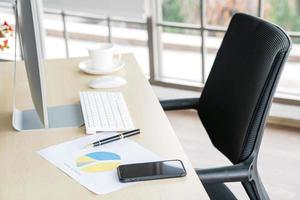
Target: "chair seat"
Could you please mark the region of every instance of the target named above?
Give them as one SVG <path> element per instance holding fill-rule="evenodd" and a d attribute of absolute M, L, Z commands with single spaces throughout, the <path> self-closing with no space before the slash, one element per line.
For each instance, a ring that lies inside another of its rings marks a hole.
<path fill-rule="evenodd" d="M 222 183 L 219 183 L 215 184 L 203 184 L 205 189 L 209 196 L 211 200 L 237 200 L 237 199 L 234 195 L 226 185 Z"/>

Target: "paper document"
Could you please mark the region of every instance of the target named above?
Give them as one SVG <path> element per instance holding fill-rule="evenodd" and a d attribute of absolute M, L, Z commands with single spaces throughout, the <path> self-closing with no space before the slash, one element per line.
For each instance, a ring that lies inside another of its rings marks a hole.
<path fill-rule="evenodd" d="M 106 138 L 116 134 L 117 133 L 102 133 L 80 138 L 75 140 L 52 146 L 42 150 L 38 151 L 38 153 L 47 160 L 77 181 L 82 185 L 91 191 L 97 194 L 105 194 L 135 183 L 123 183 L 119 182 L 116 168 L 121 164 L 148 162 L 162 160 L 159 156 L 146 149 L 140 145 L 128 139 L 123 139 L 97 147 L 83 148 L 88 144 L 98 140 Z"/>

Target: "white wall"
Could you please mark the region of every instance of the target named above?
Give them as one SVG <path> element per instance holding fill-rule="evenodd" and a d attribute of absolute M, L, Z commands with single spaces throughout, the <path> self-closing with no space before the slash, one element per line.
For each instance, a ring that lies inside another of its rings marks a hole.
<path fill-rule="evenodd" d="M 73 11 L 92 14 L 97 15 L 103 15 L 114 16 L 134 18 L 144 18 L 148 11 L 148 0 L 43 0 L 45 8 L 51 8 L 56 9 Z"/>

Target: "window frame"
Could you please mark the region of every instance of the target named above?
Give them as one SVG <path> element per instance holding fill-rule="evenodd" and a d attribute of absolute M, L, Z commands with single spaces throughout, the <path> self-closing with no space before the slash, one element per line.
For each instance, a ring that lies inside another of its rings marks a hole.
<path fill-rule="evenodd" d="M 155 39 L 158 56 L 153 58 L 159 59 L 153 63 L 157 63 L 158 66 L 154 66 L 150 65 L 152 73 L 150 73 L 150 82 L 151 84 L 179 89 L 183 89 L 201 92 L 205 84 L 207 72 L 205 71 L 206 63 L 206 58 L 207 54 L 206 50 L 207 32 L 217 32 L 226 33 L 227 27 L 211 25 L 205 23 L 206 4 L 206 0 L 200 0 L 200 23 L 199 25 L 183 23 L 163 21 L 162 16 L 162 0 L 153 0 L 152 3 L 152 17 L 156 32 L 156 39 Z M 188 29 L 200 31 L 201 42 L 200 51 L 202 60 L 201 63 L 201 69 L 202 73 L 201 82 L 197 84 L 192 83 L 185 83 L 181 81 L 171 81 L 160 77 L 160 69 L 163 67 L 162 62 L 162 43 L 160 39 L 161 37 L 163 27 L 168 27 L 182 29 Z M 275 93 L 274 102 L 292 105 L 296 105 L 300 106 L 300 96 L 292 95 L 277 92 Z M 257 11 L 256 16 L 263 18 L 264 14 L 264 0 L 258 0 Z M 300 39 L 300 32 L 292 31 L 287 31 L 288 35 L 293 39 Z"/>

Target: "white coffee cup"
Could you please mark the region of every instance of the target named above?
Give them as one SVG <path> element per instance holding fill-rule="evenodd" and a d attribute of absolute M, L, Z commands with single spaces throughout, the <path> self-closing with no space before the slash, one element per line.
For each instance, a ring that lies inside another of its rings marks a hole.
<path fill-rule="evenodd" d="M 88 48 L 88 51 L 90 59 L 90 67 L 99 70 L 107 70 L 112 68 L 115 64 L 120 62 L 121 58 L 121 54 L 117 52 L 115 45 L 110 43 L 101 43 Z M 118 58 L 117 59 L 113 57 L 117 54 L 118 56 Z"/>

